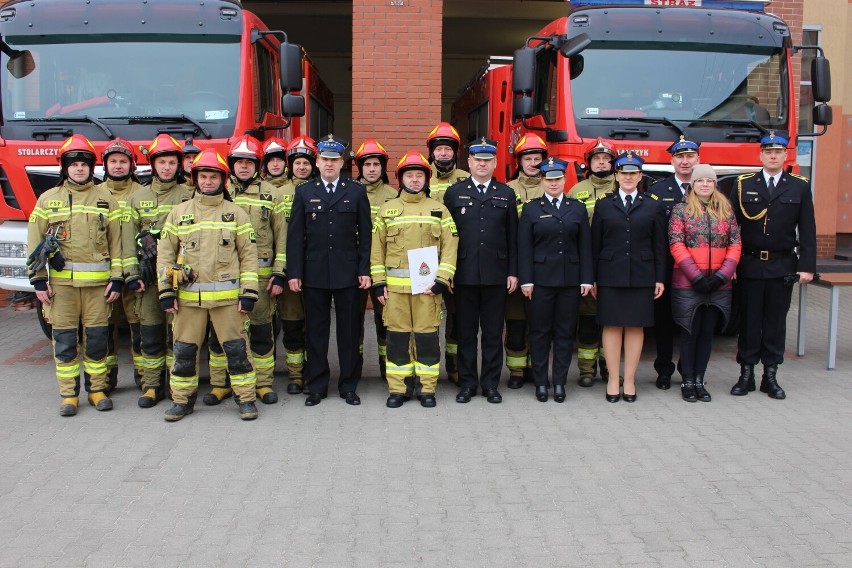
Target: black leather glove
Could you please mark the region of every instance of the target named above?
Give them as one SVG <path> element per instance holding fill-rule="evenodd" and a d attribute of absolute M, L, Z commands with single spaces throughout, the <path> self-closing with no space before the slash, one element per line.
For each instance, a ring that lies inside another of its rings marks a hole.
<path fill-rule="evenodd" d="M 436 280 L 431 289 L 431 292 L 436 295 L 444 294 L 448 289 L 447 285 Z"/>
<path fill-rule="evenodd" d="M 713 292 L 717 290 L 722 287 L 725 283 L 725 278 L 717 273 L 707 279 L 709 287 L 709 292 Z"/>
<path fill-rule="evenodd" d="M 136 236 L 137 250 L 137 257 L 140 259 L 156 259 L 157 253 L 157 243 L 159 235 L 147 230 L 143 230 Z"/>
<path fill-rule="evenodd" d="M 147 287 L 153 285 L 156 280 L 156 256 L 153 258 L 144 258 L 140 260 L 140 277 Z"/>
<path fill-rule="evenodd" d="M 140 290 L 143 282 L 141 278 L 135 278 L 127 283 L 127 286 L 131 291 L 136 292 Z"/>
<path fill-rule="evenodd" d="M 45 292 L 47 292 L 48 288 L 48 284 L 46 280 L 41 280 L 33 283 L 33 286 L 36 291 Z"/>
<path fill-rule="evenodd" d="M 692 286 L 694 290 L 700 293 L 708 293 L 712 291 L 710 287 L 711 285 L 708 278 L 704 276 L 700 276 L 692 280 Z"/>
<path fill-rule="evenodd" d="M 249 313 L 253 310 L 256 300 L 254 298 L 242 297 L 238 299 L 239 301 L 240 310 L 244 312 Z"/>
<path fill-rule="evenodd" d="M 288 288 L 288 285 L 286 281 L 282 276 L 278 275 L 272 275 L 271 280 L 272 286 L 279 286 L 283 288 Z"/>
<path fill-rule="evenodd" d="M 120 294 L 123 286 L 123 281 L 115 280 L 111 280 L 109 284 L 108 294 L 115 292 Z"/>
<path fill-rule="evenodd" d="M 166 298 L 160 298 L 159 302 L 162 310 L 165 311 L 171 309 L 175 307 L 176 298 L 172 297 L 168 297 Z"/>

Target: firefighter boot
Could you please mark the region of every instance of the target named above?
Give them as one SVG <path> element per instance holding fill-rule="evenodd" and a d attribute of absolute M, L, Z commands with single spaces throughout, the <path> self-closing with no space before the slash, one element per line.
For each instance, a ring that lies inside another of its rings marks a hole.
<path fill-rule="evenodd" d="M 147 387 L 139 398 L 137 403 L 140 408 L 153 408 L 157 403 L 165 398 L 162 388 Z"/>
<path fill-rule="evenodd" d="M 241 419 L 245 421 L 257 419 L 258 415 L 258 411 L 254 401 L 240 402 L 239 397 L 235 397 L 235 400 L 238 406 L 239 410 L 239 415 Z"/>
<path fill-rule="evenodd" d="M 278 396 L 276 392 L 269 387 L 260 387 L 256 389 L 256 395 L 259 400 L 265 404 L 274 404 L 278 402 Z"/>
<path fill-rule="evenodd" d="M 578 357 L 577 361 L 580 374 L 578 381 L 579 386 L 584 387 L 589 387 L 593 386 L 596 372 L 595 366 L 595 355 L 591 350 L 583 347 L 578 347 Z"/>
<path fill-rule="evenodd" d="M 103 392 L 97 392 L 88 394 L 88 399 L 89 403 L 93 406 L 99 411 L 107 411 L 113 409 L 113 404 L 110 398 Z"/>
<path fill-rule="evenodd" d="M 193 394 L 188 398 L 188 402 L 185 404 L 177 403 L 175 402 L 172 407 L 165 412 L 164 417 L 165 420 L 171 422 L 175 422 L 180 420 L 186 416 L 193 413 L 197 395 Z"/>
<path fill-rule="evenodd" d="M 741 364 L 741 372 L 737 382 L 731 389 L 730 394 L 736 396 L 744 396 L 755 390 L 754 365 L 745 364 Z"/>
<path fill-rule="evenodd" d="M 218 405 L 224 400 L 232 396 L 234 391 L 229 387 L 213 387 L 209 393 L 205 394 L 202 400 L 205 405 L 212 406 Z"/>
<path fill-rule="evenodd" d="M 73 416 L 77 414 L 78 397 L 66 397 L 62 399 L 62 403 L 60 407 L 60 416 Z"/>
<path fill-rule="evenodd" d="M 769 397 L 775 399 L 782 400 L 786 398 L 785 392 L 777 382 L 776 374 L 777 372 L 777 365 L 764 365 L 764 371 L 760 387 L 760 392 L 768 394 Z"/>

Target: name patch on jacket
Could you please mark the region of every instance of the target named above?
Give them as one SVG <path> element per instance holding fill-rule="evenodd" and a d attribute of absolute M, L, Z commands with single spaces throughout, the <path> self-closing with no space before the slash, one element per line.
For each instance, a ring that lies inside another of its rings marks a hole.
<path fill-rule="evenodd" d="M 223 222 L 233 222 L 235 217 L 233 213 L 226 213 L 221 215 L 223 216 L 221 217 Z"/>
<path fill-rule="evenodd" d="M 443 215 L 443 212 L 440 210 L 432 210 L 431 212 L 431 216 L 441 219 Z"/>
<path fill-rule="evenodd" d="M 105 201 L 98 201 L 96 205 L 98 208 L 109 209 L 109 203 Z"/>
<path fill-rule="evenodd" d="M 272 201 L 272 195 L 270 194 L 260 194 L 259 199 L 265 201 Z"/>

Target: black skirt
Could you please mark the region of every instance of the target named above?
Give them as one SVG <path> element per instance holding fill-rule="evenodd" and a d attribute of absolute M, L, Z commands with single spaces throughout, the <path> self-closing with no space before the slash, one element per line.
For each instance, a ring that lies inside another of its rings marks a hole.
<path fill-rule="evenodd" d="M 603 326 L 634 327 L 652 327 L 654 323 L 654 287 L 604 287 L 598 286 L 597 323 Z"/>

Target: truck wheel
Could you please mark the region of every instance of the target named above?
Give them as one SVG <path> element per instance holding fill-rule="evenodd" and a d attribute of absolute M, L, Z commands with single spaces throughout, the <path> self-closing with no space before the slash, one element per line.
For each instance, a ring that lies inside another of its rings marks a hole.
<path fill-rule="evenodd" d="M 44 318 L 42 307 L 42 303 L 36 299 L 36 308 L 38 321 L 41 328 L 43 332 L 48 339 L 52 339 L 52 328 L 51 324 L 47 322 Z"/>

